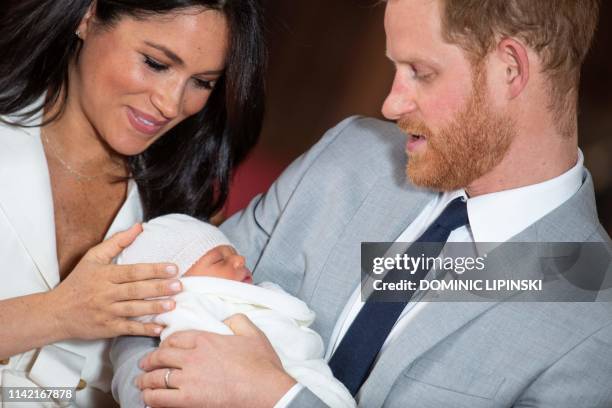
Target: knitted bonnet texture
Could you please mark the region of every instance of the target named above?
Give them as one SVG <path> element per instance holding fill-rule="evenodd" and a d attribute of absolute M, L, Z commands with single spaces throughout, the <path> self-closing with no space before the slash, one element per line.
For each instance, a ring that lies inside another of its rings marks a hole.
<path fill-rule="evenodd" d="M 180 277 L 206 253 L 214 247 L 222 245 L 232 245 L 224 234 L 215 226 L 183 214 L 170 214 L 155 218 L 143 224 L 143 230 L 131 245 L 124 250 L 117 259 L 117 264 L 156 263 L 170 262 L 177 264 Z"/>

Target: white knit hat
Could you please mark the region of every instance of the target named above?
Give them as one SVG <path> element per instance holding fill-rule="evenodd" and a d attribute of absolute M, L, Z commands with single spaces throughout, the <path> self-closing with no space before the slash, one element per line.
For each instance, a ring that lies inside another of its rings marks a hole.
<path fill-rule="evenodd" d="M 177 265 L 180 277 L 206 253 L 216 246 L 225 245 L 233 246 L 222 232 L 215 226 L 183 214 L 171 214 L 158 217 L 142 224 L 143 230 L 131 245 L 125 249 L 117 259 L 117 264 L 156 263 L 170 262 Z"/>

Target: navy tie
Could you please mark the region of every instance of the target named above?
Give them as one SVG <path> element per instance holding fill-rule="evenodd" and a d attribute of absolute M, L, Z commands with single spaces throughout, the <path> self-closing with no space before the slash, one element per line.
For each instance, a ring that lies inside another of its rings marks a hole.
<path fill-rule="evenodd" d="M 335 377 L 339 379 L 346 386 L 354 397 L 368 376 L 374 361 L 390 331 L 412 296 L 413 292 L 408 292 L 407 298 L 399 302 L 384 302 L 366 301 L 331 358 L 329 364 Z M 429 256 L 437 257 L 440 253 L 450 234 L 454 230 L 469 223 L 467 213 L 466 202 L 461 198 L 457 198 L 449 203 L 441 214 L 415 242 L 405 251 L 408 256 L 419 257 L 424 251 Z M 412 278 L 418 280 L 425 278 L 428 271 L 422 268 L 415 273 Z M 384 278 L 385 282 L 389 281 L 388 277 L 393 280 L 397 280 L 398 274 L 389 273 Z M 438 242 L 440 245 L 426 246 L 418 243 Z"/>

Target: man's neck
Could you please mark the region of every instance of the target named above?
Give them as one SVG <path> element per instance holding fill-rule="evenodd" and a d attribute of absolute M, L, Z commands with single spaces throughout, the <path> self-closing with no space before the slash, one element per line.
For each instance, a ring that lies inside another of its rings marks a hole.
<path fill-rule="evenodd" d="M 522 137 L 518 136 L 513 142 L 508 152 L 499 164 L 488 173 L 473 182 L 465 189 L 467 194 L 471 197 L 537 184 L 559 176 L 573 167 L 578 160 L 577 137 L 567 138 L 552 132 L 548 135 L 543 135 L 522 133 Z"/>

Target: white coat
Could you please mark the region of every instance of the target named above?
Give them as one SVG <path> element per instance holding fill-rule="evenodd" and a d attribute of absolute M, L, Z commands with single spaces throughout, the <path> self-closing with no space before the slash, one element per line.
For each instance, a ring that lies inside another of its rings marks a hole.
<path fill-rule="evenodd" d="M 41 141 L 39 127 L 25 128 L 13 127 L 0 123 L 0 257 L 2 264 L 0 271 L 0 300 L 24 295 L 48 291 L 59 284 L 59 273 L 56 246 L 53 204 L 48 168 Z M 112 378 L 112 370 L 108 355 L 110 340 L 83 341 L 71 340 L 52 344 L 14 356 L 0 362 L 0 387 L 76 387 L 80 383 L 87 386 L 77 391 L 74 405 L 89 408 L 114 406 L 114 402 L 109 392 Z M 138 193 L 135 183 L 129 182 L 127 198 L 106 234 L 106 238 L 118 231 L 124 230 L 142 219 L 142 210 Z M 39 406 L 57 406 L 53 404 L 38 403 L 34 404 L 14 403 L 16 407 Z M 32 125 L 41 123 L 39 118 L 31 120 Z M 0 402 L 0 407 L 7 408 L 10 404 Z M 21 323 L 27 325 L 27 320 Z"/>

